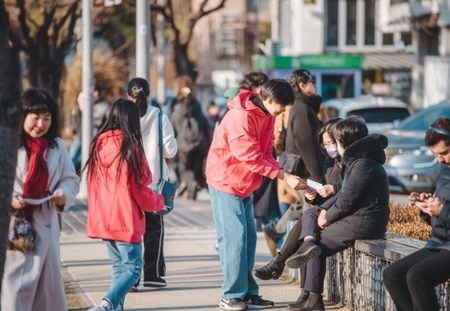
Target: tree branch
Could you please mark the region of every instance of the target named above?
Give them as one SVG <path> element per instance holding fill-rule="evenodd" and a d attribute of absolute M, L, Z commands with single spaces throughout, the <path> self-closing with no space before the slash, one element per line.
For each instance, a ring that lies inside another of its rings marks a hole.
<path fill-rule="evenodd" d="M 30 30 L 26 22 L 27 16 L 25 8 L 25 1 L 23 0 L 17 0 L 17 7 L 20 11 L 19 16 L 20 29 L 22 30 L 23 37 L 26 45 L 30 48 L 33 46 L 33 42 L 29 34 Z"/>

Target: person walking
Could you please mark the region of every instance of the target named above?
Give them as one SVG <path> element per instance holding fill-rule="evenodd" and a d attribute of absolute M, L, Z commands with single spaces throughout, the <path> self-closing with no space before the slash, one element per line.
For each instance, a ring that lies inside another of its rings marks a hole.
<path fill-rule="evenodd" d="M 173 158 L 176 154 L 178 149 L 173 128 L 166 115 L 162 113 L 162 134 L 163 146 L 159 146 L 159 132 L 158 117 L 161 110 L 148 104 L 150 96 L 150 86 L 147 80 L 140 78 L 134 78 L 129 81 L 127 88 L 128 99 L 132 101 L 139 107 L 140 115 L 140 125 L 145 155 L 154 179 L 150 185 L 151 189 L 155 190 L 160 179 L 160 161 L 159 156 L 161 147 L 164 159 L 163 164 L 163 178 L 168 180 L 169 170 L 165 159 Z M 166 271 L 164 253 L 164 216 L 156 214 L 152 212 L 145 212 L 146 228 L 144 236 L 143 271 L 143 287 L 164 287 L 168 285 L 164 278 Z M 132 291 L 137 291 L 139 280 L 132 289 Z"/>
<path fill-rule="evenodd" d="M 292 187 L 296 189 L 306 189 L 306 184 L 298 177 L 284 172 L 272 156 L 274 117 L 284 111 L 286 106 L 292 104 L 294 100 L 294 94 L 292 89 L 286 81 L 281 79 L 272 79 L 263 84 L 259 94 L 251 91 L 242 91 L 232 100 L 228 102 L 229 110 L 215 132 L 212 144 L 208 154 L 206 166 L 206 175 L 210 193 L 214 220 L 217 232 L 221 267 L 224 277 L 222 288 L 222 298 L 218 307 L 227 310 L 245 310 L 249 308 L 269 308 L 273 306 L 273 302 L 262 298 L 258 295 L 259 288 L 252 275 L 256 246 L 256 231 L 254 217 L 252 193 L 260 186 L 263 176 L 283 179 Z"/>
<path fill-rule="evenodd" d="M 448 234 L 450 227 L 450 118 L 441 118 L 433 122 L 425 135 L 425 143 L 437 157 L 438 161 L 445 165 L 442 169 L 436 187 L 435 194 L 413 192 L 410 196 L 416 200 L 409 205 L 418 207 L 421 218 L 432 227 L 432 236 L 423 249 L 417 251 L 394 263 L 384 270 L 383 277 L 385 285 L 398 311 L 438 311 L 440 308 L 434 287 L 447 281 L 450 277 L 450 269 L 448 265 L 450 258 L 450 238 Z"/>
<path fill-rule="evenodd" d="M 142 266 L 142 237 L 145 231 L 145 224 L 144 211 L 155 212 L 162 210 L 164 203 L 163 196 L 155 193 L 149 186 L 153 180 L 145 155 L 139 123 L 139 109 L 131 100 L 120 99 L 115 102 L 105 125 L 95 137 L 92 142 L 88 160 L 83 170 L 87 169 L 87 182 L 89 207 L 87 221 L 87 236 L 91 238 L 104 239 L 111 261 L 113 270 L 110 288 L 102 300 L 99 306 L 92 308 L 88 311 L 117 311 L 124 310 L 124 304 L 125 296 L 140 277 Z"/>
<path fill-rule="evenodd" d="M 187 76 L 180 76 L 174 80 L 174 88 L 175 96 L 177 101 L 173 108 L 173 112 L 169 116 L 178 142 L 177 167 L 180 183 L 178 194 L 181 196 L 186 190 L 188 195 L 188 199 L 196 200 L 197 192 L 207 185 L 204 174 L 204 163 L 211 141 L 209 126 L 207 121 L 196 98 L 196 93 L 194 84 L 191 78 Z"/>
<path fill-rule="evenodd" d="M 7 249 L 6 254 L 1 296 L 1 310 L 16 311 L 34 311 L 67 310 L 65 291 L 61 275 L 60 258 L 60 224 L 58 218 L 58 214 L 68 209 L 74 202 L 79 189 L 79 179 L 72 164 L 66 147 L 62 140 L 58 137 L 59 121 L 59 111 L 57 103 L 47 91 L 40 89 L 29 89 L 22 94 L 21 99 L 24 115 L 20 137 L 20 145 L 17 156 L 17 164 L 11 205 L 14 210 L 22 215 L 33 227 L 37 236 L 34 246 L 28 253 L 24 253 L 14 247 Z M 43 199 L 50 195 L 54 197 L 37 205 L 27 203 L 27 199 Z"/>

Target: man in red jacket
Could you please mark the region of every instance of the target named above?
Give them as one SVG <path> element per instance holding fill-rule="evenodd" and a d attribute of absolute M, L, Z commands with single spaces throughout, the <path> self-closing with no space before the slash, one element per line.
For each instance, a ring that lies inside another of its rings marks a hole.
<path fill-rule="evenodd" d="M 272 156 L 272 151 L 274 138 L 273 133 L 275 116 L 285 111 L 286 105 L 292 105 L 295 99 L 294 93 L 288 82 L 282 79 L 273 79 L 266 82 L 261 89 L 260 94 L 250 91 L 243 90 L 232 100 L 228 102 L 229 111 L 216 130 L 209 152 L 206 165 L 206 175 L 212 203 L 213 214 L 217 232 L 221 265 L 224 277 L 224 281 L 222 285 L 222 298 L 219 307 L 226 310 L 245 310 L 249 308 L 270 308 L 275 304 L 271 301 L 262 299 L 258 294 L 259 288 L 254 279 L 252 273 L 254 263 L 257 235 L 254 221 L 253 200 L 252 193 L 260 186 L 263 176 L 282 179 L 296 190 L 307 189 L 306 184 L 298 177 L 284 172 L 281 167 Z"/>

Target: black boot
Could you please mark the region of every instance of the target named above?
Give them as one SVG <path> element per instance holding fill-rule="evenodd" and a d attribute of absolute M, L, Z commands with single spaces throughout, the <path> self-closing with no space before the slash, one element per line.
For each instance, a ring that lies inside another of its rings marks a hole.
<path fill-rule="evenodd" d="M 310 292 L 306 299 L 305 298 L 302 302 L 302 295 L 301 295 L 296 303 L 292 304 L 289 305 L 287 309 L 293 311 L 325 311 L 325 308 L 323 303 L 323 299 L 321 294 L 311 293 Z"/>
<path fill-rule="evenodd" d="M 285 258 L 280 255 L 280 253 L 278 253 L 275 257 L 270 263 L 263 267 L 258 269 L 254 269 L 253 274 L 258 278 L 263 280 L 278 279 L 282 274 L 284 270 L 285 262 Z"/>
<path fill-rule="evenodd" d="M 300 295 L 297 300 L 297 301 L 292 304 L 288 305 L 287 309 L 290 310 L 291 310 L 291 306 L 295 306 L 298 305 L 308 299 L 310 292 L 303 289 L 300 290 L 302 290 Z"/>

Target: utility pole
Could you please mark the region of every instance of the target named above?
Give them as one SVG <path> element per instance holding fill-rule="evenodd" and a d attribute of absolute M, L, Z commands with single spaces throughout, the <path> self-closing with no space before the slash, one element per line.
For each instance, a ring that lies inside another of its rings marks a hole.
<path fill-rule="evenodd" d="M 93 111 L 93 61 L 92 62 L 93 54 L 93 39 L 92 41 L 93 34 L 92 27 L 93 23 L 92 18 L 92 0 L 82 0 L 82 91 L 83 95 L 82 112 L 82 126 L 81 130 L 82 134 L 81 148 L 82 156 L 82 167 L 89 157 L 90 144 L 93 137 L 93 123 L 92 119 Z M 87 193 L 86 176 L 82 176 L 81 179 L 80 190 L 77 197 L 81 199 L 87 199 Z"/>
<path fill-rule="evenodd" d="M 161 108 L 165 103 L 166 98 L 165 94 L 166 88 L 165 65 L 165 35 L 164 37 L 165 23 L 163 15 L 158 13 L 157 18 L 158 25 L 157 48 L 157 66 L 158 70 L 157 89 L 157 100 Z M 163 5 L 164 0 L 158 0 L 158 5 Z"/>
<path fill-rule="evenodd" d="M 145 79 L 150 83 L 150 5 L 149 0 L 137 0 L 136 3 L 136 76 Z"/>
<path fill-rule="evenodd" d="M 92 38 L 93 34 L 92 29 L 92 0 L 83 0 L 82 3 L 82 67 L 82 89 L 83 97 L 82 120 L 82 163 L 85 164 L 88 158 L 90 143 L 93 137 L 93 124 L 92 120 L 93 100 L 93 60 L 92 62 L 93 55 L 92 51 L 93 49 Z"/>

